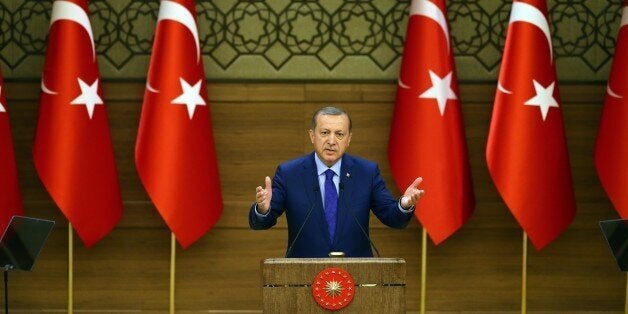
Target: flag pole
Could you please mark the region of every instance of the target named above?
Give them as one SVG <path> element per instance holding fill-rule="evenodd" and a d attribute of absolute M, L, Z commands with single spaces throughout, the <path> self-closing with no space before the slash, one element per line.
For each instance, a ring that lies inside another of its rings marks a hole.
<path fill-rule="evenodd" d="M 625 307 L 624 313 L 628 313 L 628 273 L 627 273 L 626 290 Z"/>
<path fill-rule="evenodd" d="M 523 243 L 522 248 L 523 246 L 522 273 L 522 279 L 521 302 L 521 313 L 527 313 L 527 306 L 526 302 L 527 298 L 527 235 L 525 231 L 523 231 Z"/>
<path fill-rule="evenodd" d="M 427 244 L 426 237 L 427 239 L 426 229 L 422 227 L 422 242 L 421 265 L 421 284 L 420 307 L 420 313 L 425 314 L 426 284 L 426 256 Z"/>
<path fill-rule="evenodd" d="M 68 222 L 68 314 L 73 314 L 73 231 L 72 224 Z"/>
<path fill-rule="evenodd" d="M 170 279 L 169 298 L 170 302 L 169 311 L 170 314 L 175 314 L 175 277 L 176 243 L 176 239 L 175 235 L 171 231 L 171 248 L 170 271 Z"/>

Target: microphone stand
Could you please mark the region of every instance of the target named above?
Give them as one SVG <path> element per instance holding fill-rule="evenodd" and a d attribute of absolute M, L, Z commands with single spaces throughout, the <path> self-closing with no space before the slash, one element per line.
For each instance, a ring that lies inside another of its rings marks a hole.
<path fill-rule="evenodd" d="M 349 211 L 352 215 L 356 223 L 368 241 L 370 245 L 375 251 L 377 255 L 377 257 L 380 257 L 380 254 L 377 248 L 371 240 L 368 234 L 362 226 L 354 212 L 348 207 L 344 197 L 340 196 L 339 195 L 339 199 L 341 199 L 343 204 L 347 211 Z M 341 195 L 344 190 L 344 186 L 340 183 L 339 189 L 341 193 Z"/>
<path fill-rule="evenodd" d="M 308 211 L 308 212 L 296 235 L 289 247 L 288 248 L 285 257 L 288 258 L 297 240 L 309 218 L 312 212 L 315 205 L 315 203 L 313 203 Z M 317 189 L 315 189 L 316 193 Z"/>

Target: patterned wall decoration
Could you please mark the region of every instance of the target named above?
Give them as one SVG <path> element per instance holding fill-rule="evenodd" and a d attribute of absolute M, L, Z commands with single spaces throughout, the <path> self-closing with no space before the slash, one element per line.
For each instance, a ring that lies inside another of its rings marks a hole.
<path fill-rule="evenodd" d="M 385 81 L 394 81 L 398 73 L 409 8 L 408 0 L 197 0 L 198 21 L 206 74 L 210 80 L 249 80 L 262 81 L 285 80 Z M 606 80 L 612 57 L 617 29 L 621 18 L 620 13 L 621 1 L 577 0 L 548 0 L 556 60 L 561 80 L 584 82 L 600 82 Z M 102 77 L 113 80 L 145 79 L 160 1 L 92 0 L 89 4 Z M 512 1 L 484 0 L 448 0 L 448 12 L 460 80 L 471 82 L 494 81 L 497 75 Z M 43 63 L 52 1 L 32 0 L 0 0 L 0 62 L 8 79 L 38 79 Z"/>

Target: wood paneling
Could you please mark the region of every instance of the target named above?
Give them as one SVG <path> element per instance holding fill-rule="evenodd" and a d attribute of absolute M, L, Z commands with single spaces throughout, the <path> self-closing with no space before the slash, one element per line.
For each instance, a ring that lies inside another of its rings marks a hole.
<path fill-rule="evenodd" d="M 386 150 L 395 92 L 395 84 L 234 84 L 209 84 L 209 91 L 224 203 L 223 216 L 215 228 L 187 250 L 177 249 L 176 306 L 180 312 L 235 310 L 261 311 L 260 260 L 266 257 L 281 257 L 285 251 L 287 234 L 283 218 L 275 228 L 265 231 L 249 231 L 247 217 L 255 186 L 263 183 L 264 175 L 272 176 L 278 163 L 301 155 L 312 150 L 307 134 L 311 113 L 318 107 L 333 103 L 346 109 L 352 114 L 354 133 L 349 152 L 378 162 L 390 189 L 398 195 L 387 162 Z M 122 221 L 110 235 L 91 249 L 85 249 L 75 238 L 75 310 L 166 312 L 168 308 L 170 234 L 142 188 L 134 166 L 134 147 L 144 87 L 143 83 L 107 83 L 105 91 L 125 209 Z M 487 84 L 463 84 L 460 88 L 476 201 L 476 211 L 465 226 L 439 247 L 428 244 L 427 270 L 427 310 L 432 311 L 516 312 L 520 310 L 522 231 L 499 197 L 487 171 L 484 154 L 495 86 Z M 541 252 L 528 249 L 528 309 L 532 312 L 618 312 L 623 310 L 626 278 L 617 268 L 597 227 L 597 221 L 617 216 L 599 184 L 593 164 L 592 154 L 605 86 L 589 85 L 560 86 L 578 207 L 576 218 L 567 231 Z M 66 309 L 67 302 L 67 223 L 40 183 L 32 163 L 32 145 L 37 115 L 39 83 L 6 83 L 6 89 L 18 164 L 20 184 L 27 215 L 55 219 L 57 225 L 33 272 L 10 274 L 10 304 L 13 309 L 29 312 Z M 373 240 L 384 257 L 401 257 L 407 261 L 407 309 L 418 311 L 420 291 L 420 228 L 415 220 L 404 230 L 389 229 L 374 221 L 371 228 Z"/>

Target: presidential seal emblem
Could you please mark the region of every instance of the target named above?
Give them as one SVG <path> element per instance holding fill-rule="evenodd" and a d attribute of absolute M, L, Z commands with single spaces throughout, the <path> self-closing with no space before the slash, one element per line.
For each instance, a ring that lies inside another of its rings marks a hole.
<path fill-rule="evenodd" d="M 323 270 L 317 274 L 311 286 L 314 299 L 320 306 L 328 310 L 338 310 L 344 308 L 353 300 L 355 289 L 355 284 L 353 279 L 349 273 L 342 269 L 335 267 L 331 267 Z"/>

